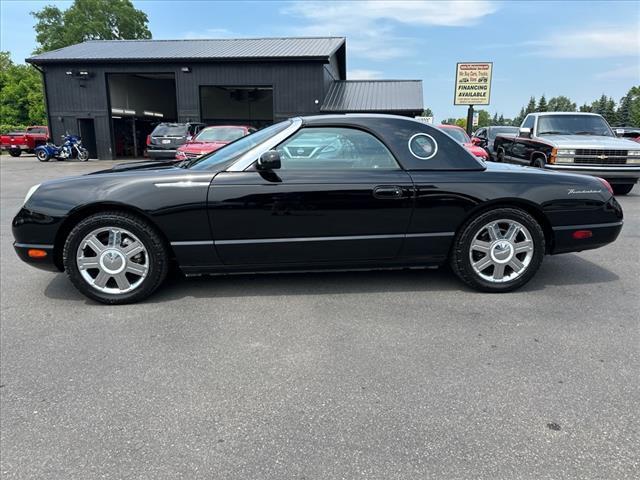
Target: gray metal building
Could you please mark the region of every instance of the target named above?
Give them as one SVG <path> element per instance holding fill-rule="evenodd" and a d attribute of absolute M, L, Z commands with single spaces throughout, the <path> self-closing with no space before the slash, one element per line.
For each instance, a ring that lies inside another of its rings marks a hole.
<path fill-rule="evenodd" d="M 422 83 L 418 80 L 395 81 L 389 80 L 350 81 L 346 79 L 346 41 L 340 37 L 322 38 L 275 38 L 253 39 L 89 41 L 32 57 L 26 60 L 43 72 L 47 112 L 54 141 L 66 132 L 79 133 L 94 158 L 109 159 L 142 156 L 146 137 L 158 122 L 200 122 L 208 124 L 240 124 L 260 127 L 293 116 L 334 112 L 363 112 L 392 113 L 411 116 L 420 114 L 423 108 Z"/>

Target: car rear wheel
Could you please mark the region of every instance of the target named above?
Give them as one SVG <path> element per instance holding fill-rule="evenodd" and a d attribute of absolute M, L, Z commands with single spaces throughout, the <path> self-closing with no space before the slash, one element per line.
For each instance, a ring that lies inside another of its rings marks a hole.
<path fill-rule="evenodd" d="M 14 157 L 18 157 L 21 155 L 22 151 L 19 149 L 9 149 L 9 152 L 10 156 Z"/>
<path fill-rule="evenodd" d="M 44 150 L 38 150 L 36 153 L 36 158 L 41 162 L 48 162 L 50 158 L 50 155 Z"/>
<path fill-rule="evenodd" d="M 73 228 L 66 240 L 63 253 L 63 259 L 65 270 L 73 284 L 87 297 L 106 304 L 119 304 L 132 303 L 144 299 L 156 290 L 165 279 L 168 269 L 168 254 L 164 243 L 154 228 L 146 222 L 131 214 L 116 212 L 106 212 L 93 215 L 85 219 Z"/>
<path fill-rule="evenodd" d="M 459 278 L 474 289 L 487 292 L 506 292 L 520 288 L 532 278 L 541 265 L 545 250 L 545 238 L 542 228 L 532 216 L 522 210 L 511 208 L 499 208 L 484 213 L 468 221 L 462 228 L 456 238 L 451 259 L 452 268 Z"/>
<path fill-rule="evenodd" d="M 504 163 L 505 159 L 504 151 L 503 149 L 499 149 L 497 152 L 496 157 L 496 161 L 500 163 Z"/>
<path fill-rule="evenodd" d="M 634 184 L 615 184 L 611 186 L 613 190 L 615 195 L 626 195 L 631 192 L 634 186 Z"/>

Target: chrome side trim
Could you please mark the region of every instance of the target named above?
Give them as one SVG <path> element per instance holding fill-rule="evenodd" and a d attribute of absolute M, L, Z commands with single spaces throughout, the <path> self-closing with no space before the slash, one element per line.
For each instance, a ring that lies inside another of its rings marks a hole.
<path fill-rule="evenodd" d="M 552 227 L 552 230 L 556 231 L 573 230 L 587 229 L 600 228 L 614 227 L 618 226 L 622 226 L 624 222 L 620 221 L 621 222 L 607 223 L 599 224 L 577 225 L 562 226 Z"/>
<path fill-rule="evenodd" d="M 207 245 L 213 245 L 215 241 L 177 241 L 175 242 L 171 242 L 169 243 L 173 246 L 188 246 Z"/>
<path fill-rule="evenodd" d="M 297 131 L 302 126 L 302 120 L 300 117 L 292 118 L 292 123 L 287 128 L 250 150 L 244 154 L 225 171 L 231 172 L 242 172 L 258 159 L 262 154 L 272 149 Z"/>
<path fill-rule="evenodd" d="M 454 236 L 456 232 L 436 232 L 434 233 L 416 233 L 406 234 L 405 237 L 408 238 L 432 237 L 439 237 Z"/>
<path fill-rule="evenodd" d="M 17 242 L 13 244 L 15 247 L 26 248 L 50 249 L 54 249 L 54 245 L 46 244 L 35 244 L 17 243 Z"/>
<path fill-rule="evenodd" d="M 155 183 L 154 185 L 159 188 L 165 188 L 169 187 L 178 188 L 185 188 L 209 186 L 210 182 L 193 181 L 189 180 L 187 181 L 168 182 L 164 183 Z"/>
<path fill-rule="evenodd" d="M 221 240 L 216 240 L 214 245 L 228 245 L 251 244 L 280 243 L 318 242 L 323 241 L 339 241 L 362 240 L 375 240 L 401 238 L 426 237 L 454 236 L 454 232 L 435 232 L 437 233 L 403 234 L 367 235 L 341 236 L 317 237 L 299 237 L 277 238 L 255 239 Z"/>

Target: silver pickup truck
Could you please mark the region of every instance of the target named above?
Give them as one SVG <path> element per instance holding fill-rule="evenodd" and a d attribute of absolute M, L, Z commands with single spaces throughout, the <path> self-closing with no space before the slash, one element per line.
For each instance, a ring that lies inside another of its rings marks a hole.
<path fill-rule="evenodd" d="M 528 114 L 522 123 L 516 136 L 498 135 L 494 142 L 495 159 L 499 162 L 507 162 L 566 172 L 591 175 L 601 177 L 609 181 L 617 195 L 624 195 L 630 192 L 640 177 L 640 143 L 616 137 L 606 120 L 598 114 L 569 112 L 545 112 Z"/>

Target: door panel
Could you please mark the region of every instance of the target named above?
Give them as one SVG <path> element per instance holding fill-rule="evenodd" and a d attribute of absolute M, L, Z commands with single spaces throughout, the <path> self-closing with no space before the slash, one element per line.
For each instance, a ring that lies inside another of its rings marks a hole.
<path fill-rule="evenodd" d="M 277 170 L 273 172 L 246 171 L 242 172 L 222 172 L 215 177 L 209 189 L 209 214 L 217 252 L 224 263 L 232 265 L 272 265 L 298 263 L 361 261 L 395 258 L 402 246 L 413 208 L 413 184 L 408 174 L 401 170 L 344 170 L 340 171 L 290 170 Z"/>

